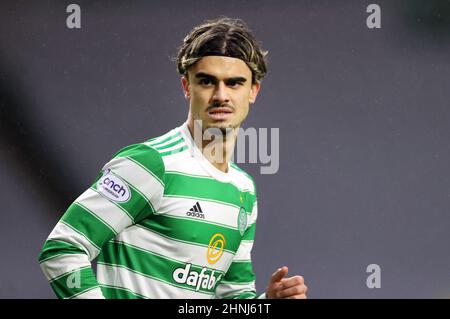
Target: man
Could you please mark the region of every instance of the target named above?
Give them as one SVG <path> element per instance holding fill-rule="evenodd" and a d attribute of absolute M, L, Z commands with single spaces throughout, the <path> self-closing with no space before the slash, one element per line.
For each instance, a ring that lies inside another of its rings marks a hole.
<path fill-rule="evenodd" d="M 196 27 L 186 36 L 176 59 L 184 93 L 190 105 L 186 123 L 159 137 L 126 147 L 120 151 L 103 168 L 93 185 L 75 200 L 52 231 L 43 248 L 39 260 L 41 267 L 59 298 L 306 298 L 307 289 L 301 276 L 286 278 L 287 267 L 280 268 L 271 277 L 265 293 L 257 297 L 251 257 L 257 214 L 257 203 L 253 179 L 230 161 L 238 130 L 248 113 L 250 104 L 254 103 L 266 70 L 265 56 L 251 32 L 241 20 L 221 18 Z M 97 278 L 93 273 L 91 261 L 97 257 Z"/>

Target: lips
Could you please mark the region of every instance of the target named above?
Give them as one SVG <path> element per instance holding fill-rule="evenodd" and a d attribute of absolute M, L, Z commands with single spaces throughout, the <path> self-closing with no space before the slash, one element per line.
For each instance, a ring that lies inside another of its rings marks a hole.
<path fill-rule="evenodd" d="M 231 113 L 233 112 L 231 108 L 227 107 L 214 107 L 209 109 L 208 113 Z"/>
<path fill-rule="evenodd" d="M 229 118 L 232 114 L 233 113 L 232 109 L 231 109 L 227 107 L 213 107 L 215 108 L 211 108 L 208 112 L 209 117 L 214 120 L 225 120 Z"/>

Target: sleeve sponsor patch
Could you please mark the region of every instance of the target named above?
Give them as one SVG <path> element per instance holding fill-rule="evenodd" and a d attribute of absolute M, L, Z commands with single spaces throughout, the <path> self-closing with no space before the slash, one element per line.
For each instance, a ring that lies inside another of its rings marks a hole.
<path fill-rule="evenodd" d="M 97 190 L 105 196 L 110 199 L 114 201 L 122 203 L 123 202 L 127 202 L 131 197 L 131 193 L 129 188 L 126 182 L 125 182 L 119 177 L 111 173 L 110 169 L 107 169 L 97 183 Z"/>

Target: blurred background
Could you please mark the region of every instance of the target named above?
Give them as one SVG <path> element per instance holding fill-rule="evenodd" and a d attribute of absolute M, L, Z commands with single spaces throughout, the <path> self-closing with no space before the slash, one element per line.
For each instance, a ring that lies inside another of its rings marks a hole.
<path fill-rule="evenodd" d="M 0 188 L 1 199 L 0 228 L 0 298 L 55 298 L 36 260 L 44 241 L 69 204 L 90 185 L 103 165 L 123 146 L 157 136 L 181 124 L 186 118 L 188 108 L 172 58 L 185 34 L 201 21 L 223 15 L 245 19 L 269 54 L 269 72 L 262 84 L 262 90 L 244 127 L 280 128 L 280 169 L 275 175 L 260 175 L 260 164 L 239 164 L 255 178 L 258 192 L 259 216 L 253 256 L 258 292 L 264 291 L 271 273 L 281 266 L 288 265 L 290 274 L 303 274 L 309 287 L 309 298 L 445 298 L 450 297 L 450 67 L 450 0 L 299 1 L 68 1 L 4 1 L 0 1 Z M 71 2 L 81 6 L 81 29 L 68 29 L 66 8 Z M 372 3 L 381 6 L 381 29 L 368 29 L 366 7 Z M 381 288 L 369 289 L 366 284 L 368 264 L 378 264 L 381 269 Z"/>

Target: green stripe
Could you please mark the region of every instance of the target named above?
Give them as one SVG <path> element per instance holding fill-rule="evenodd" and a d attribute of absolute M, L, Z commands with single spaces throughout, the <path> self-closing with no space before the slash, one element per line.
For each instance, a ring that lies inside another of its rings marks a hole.
<path fill-rule="evenodd" d="M 254 223 L 246 230 L 242 238 L 242 240 L 253 241 L 255 237 L 256 225 L 256 223 Z"/>
<path fill-rule="evenodd" d="M 102 292 L 106 299 L 146 299 L 146 297 L 125 288 L 106 285 L 100 285 Z"/>
<path fill-rule="evenodd" d="M 95 287 L 98 287 L 98 284 L 94 275 L 91 267 L 87 267 L 72 271 L 67 273 L 57 279 L 50 282 L 51 287 L 59 298 L 70 298 L 83 292 Z"/>
<path fill-rule="evenodd" d="M 169 173 L 167 172 L 165 176 L 166 184 L 164 195 L 175 196 L 186 196 L 209 200 L 210 199 L 230 204 L 236 207 L 244 207 L 247 213 L 251 214 L 254 202 L 256 201 L 256 196 L 248 191 L 241 191 L 234 185 L 230 183 L 225 183 L 214 179 L 193 177 L 175 173 Z M 243 202 L 241 203 L 241 197 L 242 195 Z"/>
<path fill-rule="evenodd" d="M 155 215 L 151 217 L 153 218 L 145 219 L 138 224 L 158 233 L 163 234 L 170 238 L 187 242 L 191 242 L 195 244 L 199 244 L 206 247 L 209 245 L 211 239 L 215 234 L 219 233 L 223 235 L 225 239 L 225 251 L 235 254 L 239 246 L 241 238 L 240 231 L 215 225 L 203 223 L 199 220 L 186 220 L 173 217 L 169 217 L 162 215 Z"/>
<path fill-rule="evenodd" d="M 255 276 L 253 272 L 252 263 L 250 262 L 245 261 L 243 262 L 232 262 L 225 276 L 224 281 L 224 282 L 239 283 L 247 283 L 252 282 L 255 280 Z"/>
<path fill-rule="evenodd" d="M 165 152 L 161 152 L 158 154 L 162 157 L 164 156 L 176 154 L 185 150 L 189 148 L 185 145 L 183 147 L 169 151 Z"/>
<path fill-rule="evenodd" d="M 135 223 L 135 221 L 140 220 L 149 216 L 153 214 L 155 211 L 153 207 L 148 198 L 144 196 L 141 192 L 120 175 L 112 173 L 117 176 L 118 176 L 129 186 L 130 194 L 130 199 L 126 202 L 116 202 L 100 194 L 98 195 L 107 200 L 112 204 L 117 206 L 120 209 L 132 220 L 132 223 Z M 97 183 L 95 183 L 90 187 L 97 192 Z"/>
<path fill-rule="evenodd" d="M 194 291 L 196 290 L 195 288 L 185 284 L 178 283 L 173 280 L 172 274 L 179 268 L 185 268 L 186 264 L 183 262 L 176 261 L 154 253 L 140 249 L 131 245 L 120 242 L 108 242 L 103 248 L 98 260 L 99 263 L 127 268 L 129 270 L 166 283 L 177 287 Z M 195 265 L 191 265 L 190 272 L 194 271 L 200 274 L 202 267 Z M 212 291 L 200 287 L 199 292 L 202 292 L 212 294 Z M 224 273 L 216 270 L 215 273 L 216 278 L 221 273 L 223 277 Z M 212 270 L 211 270 L 204 272 L 209 275 Z"/>
<path fill-rule="evenodd" d="M 205 179 L 216 180 L 215 178 L 209 175 L 199 175 L 191 174 L 183 172 L 175 171 L 167 171 L 166 169 L 166 174 L 174 174 L 181 175 L 194 178 L 201 178 Z M 228 182 L 237 188 L 240 192 L 248 192 L 252 195 L 254 196 L 254 194 L 251 190 L 247 189 L 243 189 L 238 187 L 237 185 L 232 182 Z M 253 202 L 256 203 L 256 202 L 257 201 Z"/>
<path fill-rule="evenodd" d="M 233 295 L 224 297 L 223 299 L 252 299 L 256 298 L 256 292 L 254 291 L 246 291 L 237 295 Z"/>
<path fill-rule="evenodd" d="M 184 143 L 183 137 L 179 139 L 172 142 L 162 146 L 158 145 L 153 145 L 152 147 L 157 150 L 159 151 L 162 150 L 167 149 L 167 148 L 175 146 L 179 144 Z"/>
<path fill-rule="evenodd" d="M 171 198 L 177 198 L 190 199 L 194 200 L 199 201 L 199 200 L 213 203 L 230 206 L 231 208 L 235 209 L 240 208 L 231 204 L 224 202 L 214 200 L 190 196 L 172 195 L 166 195 L 162 197 Z"/>
<path fill-rule="evenodd" d="M 236 230 L 239 228 L 225 224 L 220 223 L 211 221 L 209 220 L 202 219 L 201 222 L 205 224 L 220 226 L 226 228 L 228 228 L 232 230 Z M 174 216 L 166 214 L 164 213 L 166 212 L 161 212 L 160 216 L 163 215 L 164 215 L 170 218 L 175 218 L 181 220 L 185 220 L 189 221 L 196 220 L 191 217 L 185 216 L 187 217 L 178 216 Z"/>
<path fill-rule="evenodd" d="M 48 239 L 45 243 L 41 252 L 39 256 L 39 263 L 41 263 L 52 258 L 62 255 L 69 254 L 86 254 L 86 252 L 80 248 L 68 243 L 50 239 Z"/>
<path fill-rule="evenodd" d="M 79 206 L 87 212 L 88 212 L 92 215 L 91 216 L 95 218 L 107 227 L 108 227 L 110 231 L 115 235 L 113 236 L 117 235 L 117 231 L 110 225 L 104 220 L 94 212 L 82 204 L 82 203 L 76 201 L 73 203 Z"/>
<path fill-rule="evenodd" d="M 180 131 L 169 136 L 162 139 L 156 143 L 153 144 L 152 142 L 156 141 L 159 138 L 163 137 L 165 135 L 161 135 L 163 136 L 153 138 L 147 141 L 147 143 L 152 144 L 149 146 L 152 146 L 160 144 L 168 141 L 172 139 L 181 135 Z"/>
<path fill-rule="evenodd" d="M 163 182 L 165 169 L 164 164 L 158 152 L 154 149 L 144 144 L 134 144 L 124 148 L 114 155 L 114 158 L 126 157 L 133 160 L 141 165 L 152 174 L 161 182 Z"/>
<path fill-rule="evenodd" d="M 115 233 L 111 231 L 109 227 L 85 209 L 75 203 L 73 203 L 68 209 L 61 219 L 65 223 L 71 226 L 82 234 L 95 245 L 98 250 L 103 244 L 112 238 L 115 237 Z"/>

